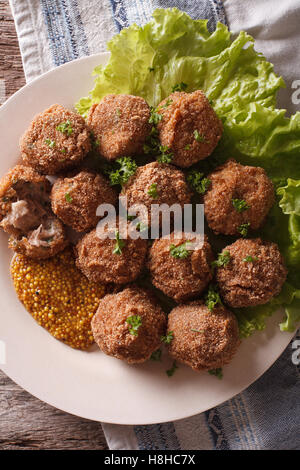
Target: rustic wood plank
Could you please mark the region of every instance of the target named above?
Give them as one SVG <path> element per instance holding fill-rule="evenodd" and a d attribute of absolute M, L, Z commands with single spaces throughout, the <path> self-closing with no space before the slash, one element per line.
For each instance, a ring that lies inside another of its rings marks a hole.
<path fill-rule="evenodd" d="M 11 13 L 9 5 L 7 0 L 1 0 L 0 3 L 0 79 L 5 79 L 6 97 L 7 98 L 25 84 L 25 80 L 19 48 L 18 42 L 15 30 L 14 22 Z"/>
<path fill-rule="evenodd" d="M 102 450 L 107 448 L 107 447 L 100 423 L 83 419 L 60 411 L 40 401 L 29 394 L 13 382 L 0 371 L 0 450 L 51 449 L 83 449 Z"/>
<path fill-rule="evenodd" d="M 40 401 L 29 394 L 13 382 L 0 371 L 0 450 L 41 449 L 87 449 L 100 450 L 107 449 L 106 441 L 100 423 L 87 420 L 62 412 Z M 2 87 L 0 91 L 0 104 L 12 94 L 25 84 L 25 80 L 16 32 L 8 1 L 0 0 L 0 86 L 5 80 L 5 96 L 1 96 Z"/>

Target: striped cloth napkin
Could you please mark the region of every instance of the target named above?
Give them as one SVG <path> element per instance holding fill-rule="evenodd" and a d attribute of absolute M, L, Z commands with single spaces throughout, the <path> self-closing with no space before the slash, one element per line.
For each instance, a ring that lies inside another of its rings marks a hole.
<path fill-rule="evenodd" d="M 152 11 L 158 7 L 177 7 L 187 12 L 194 18 L 205 18 L 209 20 L 209 28 L 214 29 L 218 20 L 226 24 L 226 17 L 233 33 L 245 29 L 257 39 L 256 45 L 275 66 L 277 72 L 285 77 L 289 87 L 294 79 L 300 78 L 300 53 L 298 48 L 300 36 L 300 6 L 298 0 L 250 0 L 246 2 L 242 0 L 138 0 L 10 0 L 18 35 L 26 78 L 29 81 L 54 67 L 82 56 L 105 51 L 107 41 L 115 34 L 132 23 L 143 24 L 150 19 Z M 293 352 L 292 343 L 274 365 L 257 381 L 245 391 L 222 405 L 196 416 L 171 423 L 143 426 L 125 426 L 102 424 L 110 449 L 194 450 L 199 449 L 300 449 L 299 435 L 300 413 L 299 395 L 300 390 L 299 369 L 291 360 Z M 290 101 L 291 91 L 287 88 L 286 94 L 281 96 L 281 104 L 292 112 L 297 110 Z"/>

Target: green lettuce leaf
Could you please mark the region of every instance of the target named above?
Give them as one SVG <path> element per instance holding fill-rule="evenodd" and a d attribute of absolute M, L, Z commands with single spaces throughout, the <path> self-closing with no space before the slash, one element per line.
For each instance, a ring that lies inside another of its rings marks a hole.
<path fill-rule="evenodd" d="M 208 32 L 206 20 L 192 20 L 186 13 L 173 9 L 155 9 L 152 20 L 142 28 L 135 25 L 123 30 L 108 43 L 110 57 L 108 65 L 94 69 L 95 85 L 88 97 L 81 98 L 76 106 L 79 113 L 86 116 L 91 105 L 99 102 L 108 93 L 141 95 L 150 105 L 155 106 L 170 94 L 175 84 L 186 83 L 188 92 L 203 88 L 224 125 L 224 131 L 221 141 L 211 157 L 199 165 L 200 171 L 208 170 L 233 156 L 242 163 L 264 167 L 273 181 L 278 193 L 278 199 L 270 213 L 263 228 L 254 235 L 277 242 L 289 268 L 288 280 L 279 296 L 264 306 L 236 310 L 242 336 L 249 336 L 253 331 L 263 329 L 267 318 L 280 306 L 285 307 L 286 318 L 281 325 L 282 331 L 291 331 L 299 321 L 300 303 L 300 112 L 288 118 L 285 110 L 276 109 L 276 96 L 279 89 L 285 86 L 283 79 L 274 73 L 273 66 L 259 53 L 255 51 L 253 38 L 243 31 L 233 40 L 226 26 L 219 23 L 213 33 Z"/>

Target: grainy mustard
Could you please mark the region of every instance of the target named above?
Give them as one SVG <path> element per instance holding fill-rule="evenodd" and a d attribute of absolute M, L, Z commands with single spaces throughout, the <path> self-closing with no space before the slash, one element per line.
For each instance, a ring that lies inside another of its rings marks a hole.
<path fill-rule="evenodd" d="M 91 320 L 97 309 L 100 298 L 104 295 L 104 289 L 101 285 L 91 282 L 76 268 L 73 253 L 69 248 L 54 257 L 46 260 L 33 260 L 19 254 L 14 257 L 11 266 L 11 275 L 17 295 L 27 310 L 39 324 L 57 339 L 76 349 L 85 350 L 89 348 L 94 341 L 91 329 Z"/>

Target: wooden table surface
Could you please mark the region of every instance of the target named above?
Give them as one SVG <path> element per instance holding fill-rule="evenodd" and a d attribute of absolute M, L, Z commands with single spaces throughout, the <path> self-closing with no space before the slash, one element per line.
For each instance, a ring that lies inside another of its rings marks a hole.
<path fill-rule="evenodd" d="M 31 449 L 90 449 L 99 450 L 108 449 L 100 423 L 79 418 L 60 411 L 43 403 L 26 392 L 7 377 L 0 370 L 0 450 Z M 23 69 L 16 33 L 8 1 L 0 0 L 0 105 L 12 94 L 25 84 Z"/>

